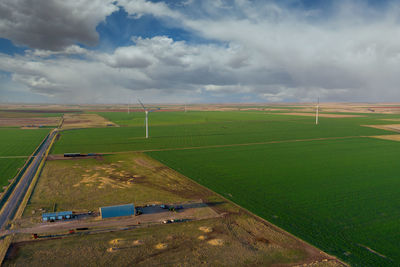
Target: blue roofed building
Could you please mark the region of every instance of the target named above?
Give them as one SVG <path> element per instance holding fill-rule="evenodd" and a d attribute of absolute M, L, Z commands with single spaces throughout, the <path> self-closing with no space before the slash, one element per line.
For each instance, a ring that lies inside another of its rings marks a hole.
<path fill-rule="evenodd" d="M 135 211 L 134 204 L 124 204 L 126 205 L 121 205 L 102 207 L 100 209 L 100 215 L 102 219 L 107 218 L 117 217 L 126 216 L 130 216 L 135 215 Z"/>
<path fill-rule="evenodd" d="M 42 215 L 42 221 L 46 222 L 47 221 L 63 220 L 67 219 L 71 219 L 73 216 L 73 212 L 71 211 L 62 211 L 62 212 L 44 213 Z"/>

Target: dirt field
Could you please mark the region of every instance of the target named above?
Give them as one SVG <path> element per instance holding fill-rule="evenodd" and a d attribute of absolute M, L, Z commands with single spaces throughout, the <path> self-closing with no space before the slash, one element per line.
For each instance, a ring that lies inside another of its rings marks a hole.
<path fill-rule="evenodd" d="M 106 127 L 115 126 L 113 127 L 117 126 L 115 123 L 111 122 L 100 116 L 96 114 L 86 114 L 82 113 L 84 114 L 65 114 L 63 123 L 62 128 L 63 129 L 85 128 Z"/>
<path fill-rule="evenodd" d="M 371 137 L 385 140 L 400 141 L 400 136 L 399 134 L 397 135 L 387 135 L 371 136 Z"/>
<path fill-rule="evenodd" d="M 19 118 L 1 118 L 0 116 L 0 127 L 21 127 L 30 128 L 42 126 L 55 126 L 59 124 L 60 118 L 58 117 L 39 117 Z"/>
<path fill-rule="evenodd" d="M 158 162 L 140 153 L 104 156 L 96 159 L 54 160 L 47 163 L 22 220 L 16 223 L 16 240 L 8 254 L 5 266 L 23 265 L 48 265 L 53 264 L 86 266 L 133 265 L 137 266 L 172 265 L 186 266 L 201 265 L 235 266 L 252 265 L 275 266 L 290 266 L 308 264 L 315 266 L 343 266 L 336 259 L 305 243 L 263 220 L 250 214 L 242 209 Z M 78 220 L 49 224 L 39 224 L 41 212 L 55 210 L 95 210 L 101 205 L 133 203 L 137 205 L 171 203 L 183 203 L 183 210 L 175 213 L 162 210 L 157 206 L 149 208 L 155 210 L 139 216 L 104 220 L 92 219 Z M 45 237 L 32 242 L 29 234 L 33 232 L 43 236 L 51 233 L 61 239 L 49 240 Z M 171 218 L 189 220 L 185 222 L 165 224 L 159 223 L 163 220 Z M 87 230 L 78 234 L 68 234 L 68 230 L 86 226 Z M 76 259 L 91 259 L 90 264 Z"/>

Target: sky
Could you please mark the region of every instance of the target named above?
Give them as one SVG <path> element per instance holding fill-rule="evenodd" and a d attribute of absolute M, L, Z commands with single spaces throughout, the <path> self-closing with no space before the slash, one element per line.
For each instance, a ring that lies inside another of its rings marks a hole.
<path fill-rule="evenodd" d="M 314 102 L 319 97 L 322 102 L 400 102 L 400 1 L 370 0 L 182 0 L 169 1 L 143 0 L 0 0 L 0 103 L 64 103 L 71 104 L 136 103 L 138 98 L 147 103 L 237 103 Z"/>

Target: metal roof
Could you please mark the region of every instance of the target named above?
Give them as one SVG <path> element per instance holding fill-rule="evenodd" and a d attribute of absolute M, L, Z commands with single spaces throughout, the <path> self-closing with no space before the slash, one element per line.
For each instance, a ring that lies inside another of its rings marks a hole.
<path fill-rule="evenodd" d="M 101 217 L 104 218 L 116 217 L 125 216 L 130 216 L 135 214 L 134 204 L 124 204 L 126 205 L 121 205 L 102 207 L 100 209 Z"/>
<path fill-rule="evenodd" d="M 71 211 L 63 211 L 61 212 L 45 213 L 42 214 L 42 217 L 47 217 L 62 216 L 72 215 L 74 213 Z"/>

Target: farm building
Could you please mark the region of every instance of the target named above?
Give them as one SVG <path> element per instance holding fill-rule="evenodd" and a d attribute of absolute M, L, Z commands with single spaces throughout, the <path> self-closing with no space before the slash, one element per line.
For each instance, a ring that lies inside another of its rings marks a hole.
<path fill-rule="evenodd" d="M 51 221 L 60 220 L 71 219 L 73 216 L 73 212 L 71 211 L 65 211 L 61 212 L 45 213 L 42 214 L 42 221 Z"/>
<path fill-rule="evenodd" d="M 126 205 L 121 205 L 102 207 L 100 209 L 100 214 L 102 219 L 107 218 L 117 217 L 124 216 L 130 216 L 135 215 L 135 211 L 134 204 L 124 204 Z"/>

